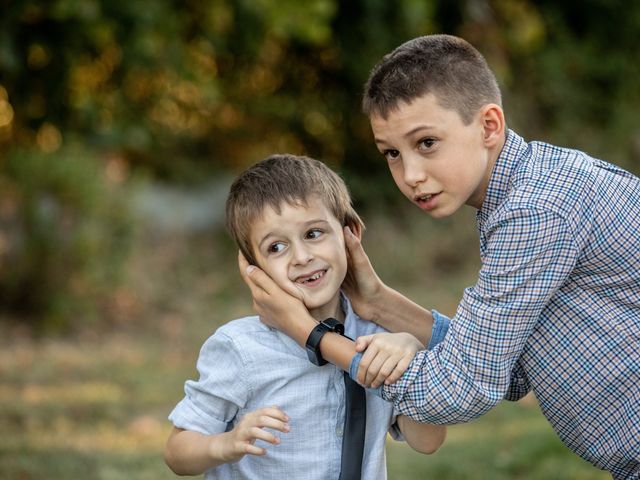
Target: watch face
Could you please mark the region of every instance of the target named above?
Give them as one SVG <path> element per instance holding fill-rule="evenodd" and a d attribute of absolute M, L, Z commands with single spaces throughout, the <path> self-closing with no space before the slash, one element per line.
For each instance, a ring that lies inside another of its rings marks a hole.
<path fill-rule="evenodd" d="M 345 334 L 344 333 L 344 325 L 334 318 L 327 318 L 321 322 L 321 326 L 323 323 L 328 329 L 330 331 L 338 333 L 341 335 Z"/>

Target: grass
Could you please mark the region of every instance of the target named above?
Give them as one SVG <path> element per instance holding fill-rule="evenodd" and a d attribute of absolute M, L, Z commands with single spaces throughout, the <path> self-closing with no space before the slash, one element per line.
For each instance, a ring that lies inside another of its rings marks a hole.
<path fill-rule="evenodd" d="M 17 330 L 0 331 L 0 400 L 0 480 L 55 479 L 176 479 L 164 464 L 161 453 L 170 426 L 165 416 L 182 396 L 183 380 L 195 376 L 195 362 L 201 342 L 222 322 L 250 312 L 250 300 L 236 272 L 234 248 L 219 235 L 193 239 L 173 238 L 145 242 L 132 263 L 128 306 L 132 322 L 101 331 L 91 330 L 79 332 L 71 338 L 35 339 Z M 485 416 L 468 424 L 450 427 L 446 444 L 433 456 L 422 456 L 402 443 L 388 441 L 388 477 L 393 480 L 424 478 L 453 479 L 598 479 L 611 478 L 572 454 L 558 439 L 531 396 L 516 404 L 505 402 Z M 399 220 L 370 219 L 368 237 L 383 239 L 366 246 L 382 277 L 423 305 L 436 305 L 445 313 L 452 314 L 462 287 L 471 284 L 477 264 L 477 246 L 472 232 L 461 223 L 446 226 L 456 237 L 444 244 L 438 227 L 409 215 Z"/>

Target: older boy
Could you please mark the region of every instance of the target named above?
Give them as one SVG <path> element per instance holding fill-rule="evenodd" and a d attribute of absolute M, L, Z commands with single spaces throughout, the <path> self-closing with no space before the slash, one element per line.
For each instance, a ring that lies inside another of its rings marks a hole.
<path fill-rule="evenodd" d="M 360 479 L 358 472 L 348 475 L 341 469 L 345 399 L 344 373 L 331 364 L 320 368 L 309 362 L 307 352 L 285 335 L 263 324 L 256 316 L 233 321 L 220 328 L 203 345 L 198 362 L 200 380 L 185 382 L 186 395 L 169 416 L 174 428 L 167 443 L 164 459 L 176 473 L 196 475 L 206 472 L 206 478 L 281 479 Z M 349 300 L 339 292 L 348 268 L 342 227 L 348 226 L 358 233 L 364 226 L 352 207 L 346 186 L 336 174 L 319 161 L 290 155 L 275 155 L 249 168 L 233 183 L 227 202 L 227 227 L 244 255 L 263 268 L 280 287 L 293 293 L 307 308 L 315 324 L 329 318 L 333 325 L 343 324 L 346 335 L 352 338 L 384 331 L 376 325 L 362 320 L 352 311 Z M 434 452 L 444 440 L 444 427 L 417 423 L 407 417 L 393 415 L 393 405 L 368 392 L 366 396 L 366 424 L 363 461 L 353 471 L 361 469 L 362 479 L 386 479 L 384 444 L 388 430 L 397 439 L 401 433 L 413 448 L 424 453 Z M 401 352 L 391 359 L 405 368 L 421 345 L 411 334 L 385 342 L 386 334 L 379 340 Z M 352 341 L 347 356 L 356 354 Z M 281 437 L 274 435 L 274 430 L 283 433 Z"/>
<path fill-rule="evenodd" d="M 434 218 L 448 217 L 466 204 L 477 209 L 482 266 L 476 285 L 466 290 L 444 341 L 432 351 L 419 352 L 398 383 L 383 386 L 382 397 L 394 401 L 399 410 L 417 420 L 438 423 L 460 423 L 482 415 L 503 399 L 518 400 L 532 389 L 540 403 L 541 409 L 562 440 L 576 453 L 617 478 L 640 478 L 640 179 L 622 169 L 579 152 L 539 142 L 528 143 L 506 127 L 498 84 L 481 54 L 461 38 L 437 34 L 411 40 L 388 55 L 373 69 L 365 88 L 363 110 L 369 115 L 376 144 L 386 159 L 395 182 L 406 198 Z M 446 330 L 449 320 L 437 312 L 424 310 L 382 283 L 373 270 L 357 238 L 345 232 L 355 280 L 349 293 L 357 313 L 392 331 L 408 331 L 425 342 L 433 325 L 433 333 Z M 278 289 L 256 268 L 248 267 L 245 276 L 259 310 L 276 326 L 300 341 L 311 326 L 298 302 Z M 368 353 L 370 345 L 362 358 L 358 377 L 363 384 L 380 385 L 388 373 Z M 336 340 L 329 336 L 322 344 L 322 355 L 346 369 Z M 358 350 L 363 350 L 371 340 L 359 339 Z M 359 359 L 356 355 L 351 366 L 354 372 Z M 385 383 L 399 378 L 395 373 Z"/>

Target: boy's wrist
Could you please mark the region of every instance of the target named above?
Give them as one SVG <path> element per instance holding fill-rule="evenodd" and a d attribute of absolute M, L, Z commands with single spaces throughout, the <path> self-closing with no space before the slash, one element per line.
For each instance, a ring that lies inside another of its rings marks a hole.
<path fill-rule="evenodd" d="M 296 340 L 296 342 L 304 348 L 306 347 L 306 343 L 309 336 L 318 323 L 316 320 L 307 313 L 294 321 L 290 325 L 292 329 L 288 332 L 284 332 Z"/>
<path fill-rule="evenodd" d="M 370 320 L 379 325 L 382 318 L 387 317 L 384 314 L 385 309 L 389 304 L 389 300 L 392 289 L 380 281 L 375 294 L 371 298 L 369 303 L 371 310 Z"/>
<path fill-rule="evenodd" d="M 210 459 L 218 464 L 230 463 L 236 461 L 241 457 L 234 450 L 235 443 L 233 438 L 232 431 L 210 436 L 209 448 L 208 449 Z"/>

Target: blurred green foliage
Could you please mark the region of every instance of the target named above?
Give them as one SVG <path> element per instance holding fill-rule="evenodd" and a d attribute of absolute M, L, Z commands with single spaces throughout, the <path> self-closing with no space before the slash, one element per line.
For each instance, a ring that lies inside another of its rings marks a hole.
<path fill-rule="evenodd" d="M 636 172 L 640 171 L 640 131 L 636 113 L 640 108 L 640 35 L 640 2 L 529 0 L 305 0 L 154 0 L 127 1 L 117 0 L 0 0 L 0 204 L 22 206 L 17 212 L 21 225 L 29 226 L 24 241 L 42 257 L 60 258 L 72 243 L 40 230 L 46 222 L 35 213 L 58 173 L 73 194 L 65 200 L 76 215 L 75 235 L 88 236 L 84 229 L 110 231 L 115 228 L 109 210 L 97 205 L 85 184 L 86 169 L 94 169 L 93 179 L 102 178 L 115 163 L 124 172 L 141 172 L 167 182 L 195 183 L 225 170 L 236 171 L 275 151 L 304 153 L 324 160 L 343 173 L 361 210 L 395 208 L 400 197 L 387 174 L 386 165 L 373 146 L 367 119 L 360 112 L 360 92 L 372 66 L 388 51 L 414 36 L 440 32 L 461 35 L 479 48 L 494 69 L 503 88 L 505 108 L 510 125 L 524 135 L 579 148 Z M 33 298 L 39 281 L 55 291 L 60 286 L 54 260 L 39 261 L 39 268 L 31 267 L 31 255 L 0 249 L 0 261 L 12 263 L 12 281 L 4 267 L 0 275 L 0 294 L 5 308 L 50 309 L 52 304 Z M 90 260 L 90 246 L 79 264 L 105 262 L 127 250 L 106 234 L 102 254 Z M 48 218 L 50 232 L 64 232 L 63 216 Z M 89 154 L 67 160 L 66 156 L 79 146 Z M 67 278 L 85 269 L 68 264 Z M 47 171 L 53 165 L 62 169 L 70 161 L 66 174 Z"/>
<path fill-rule="evenodd" d="M 200 173 L 224 167 L 237 169 L 273 151 L 294 151 L 312 154 L 357 175 L 377 175 L 385 169 L 372 147 L 367 121 L 359 109 L 361 88 L 371 67 L 385 53 L 411 37 L 438 31 L 461 35 L 476 45 L 488 57 L 505 91 L 505 107 L 523 133 L 582 146 L 628 166 L 638 158 L 638 130 L 633 113 L 640 107 L 640 65 L 638 61 L 640 4 L 587 0 L 578 6 L 571 1 L 489 0 L 402 0 L 391 2 L 376 0 L 310 0 L 305 2 L 264 0 L 144 1 L 135 2 L 98 0 L 4 1 L 0 23 L 0 127 L 4 145 L 47 148 L 40 133 L 45 124 L 59 132 L 64 143 L 80 141 L 91 147 L 120 151 L 130 163 L 166 178 L 198 178 Z"/>
<path fill-rule="evenodd" d="M 0 186 L 3 193 L 0 205 L 0 242 L 2 246 L 0 258 L 0 304 L 5 311 L 17 312 L 34 326 L 45 331 L 60 331 L 102 317 L 113 319 L 117 288 L 121 284 L 124 262 L 131 244 L 132 224 L 123 198 L 118 195 L 119 186 L 104 175 L 96 158 L 86 152 L 63 149 L 53 154 L 25 151 L 17 151 L 10 157 L 0 178 Z"/>

